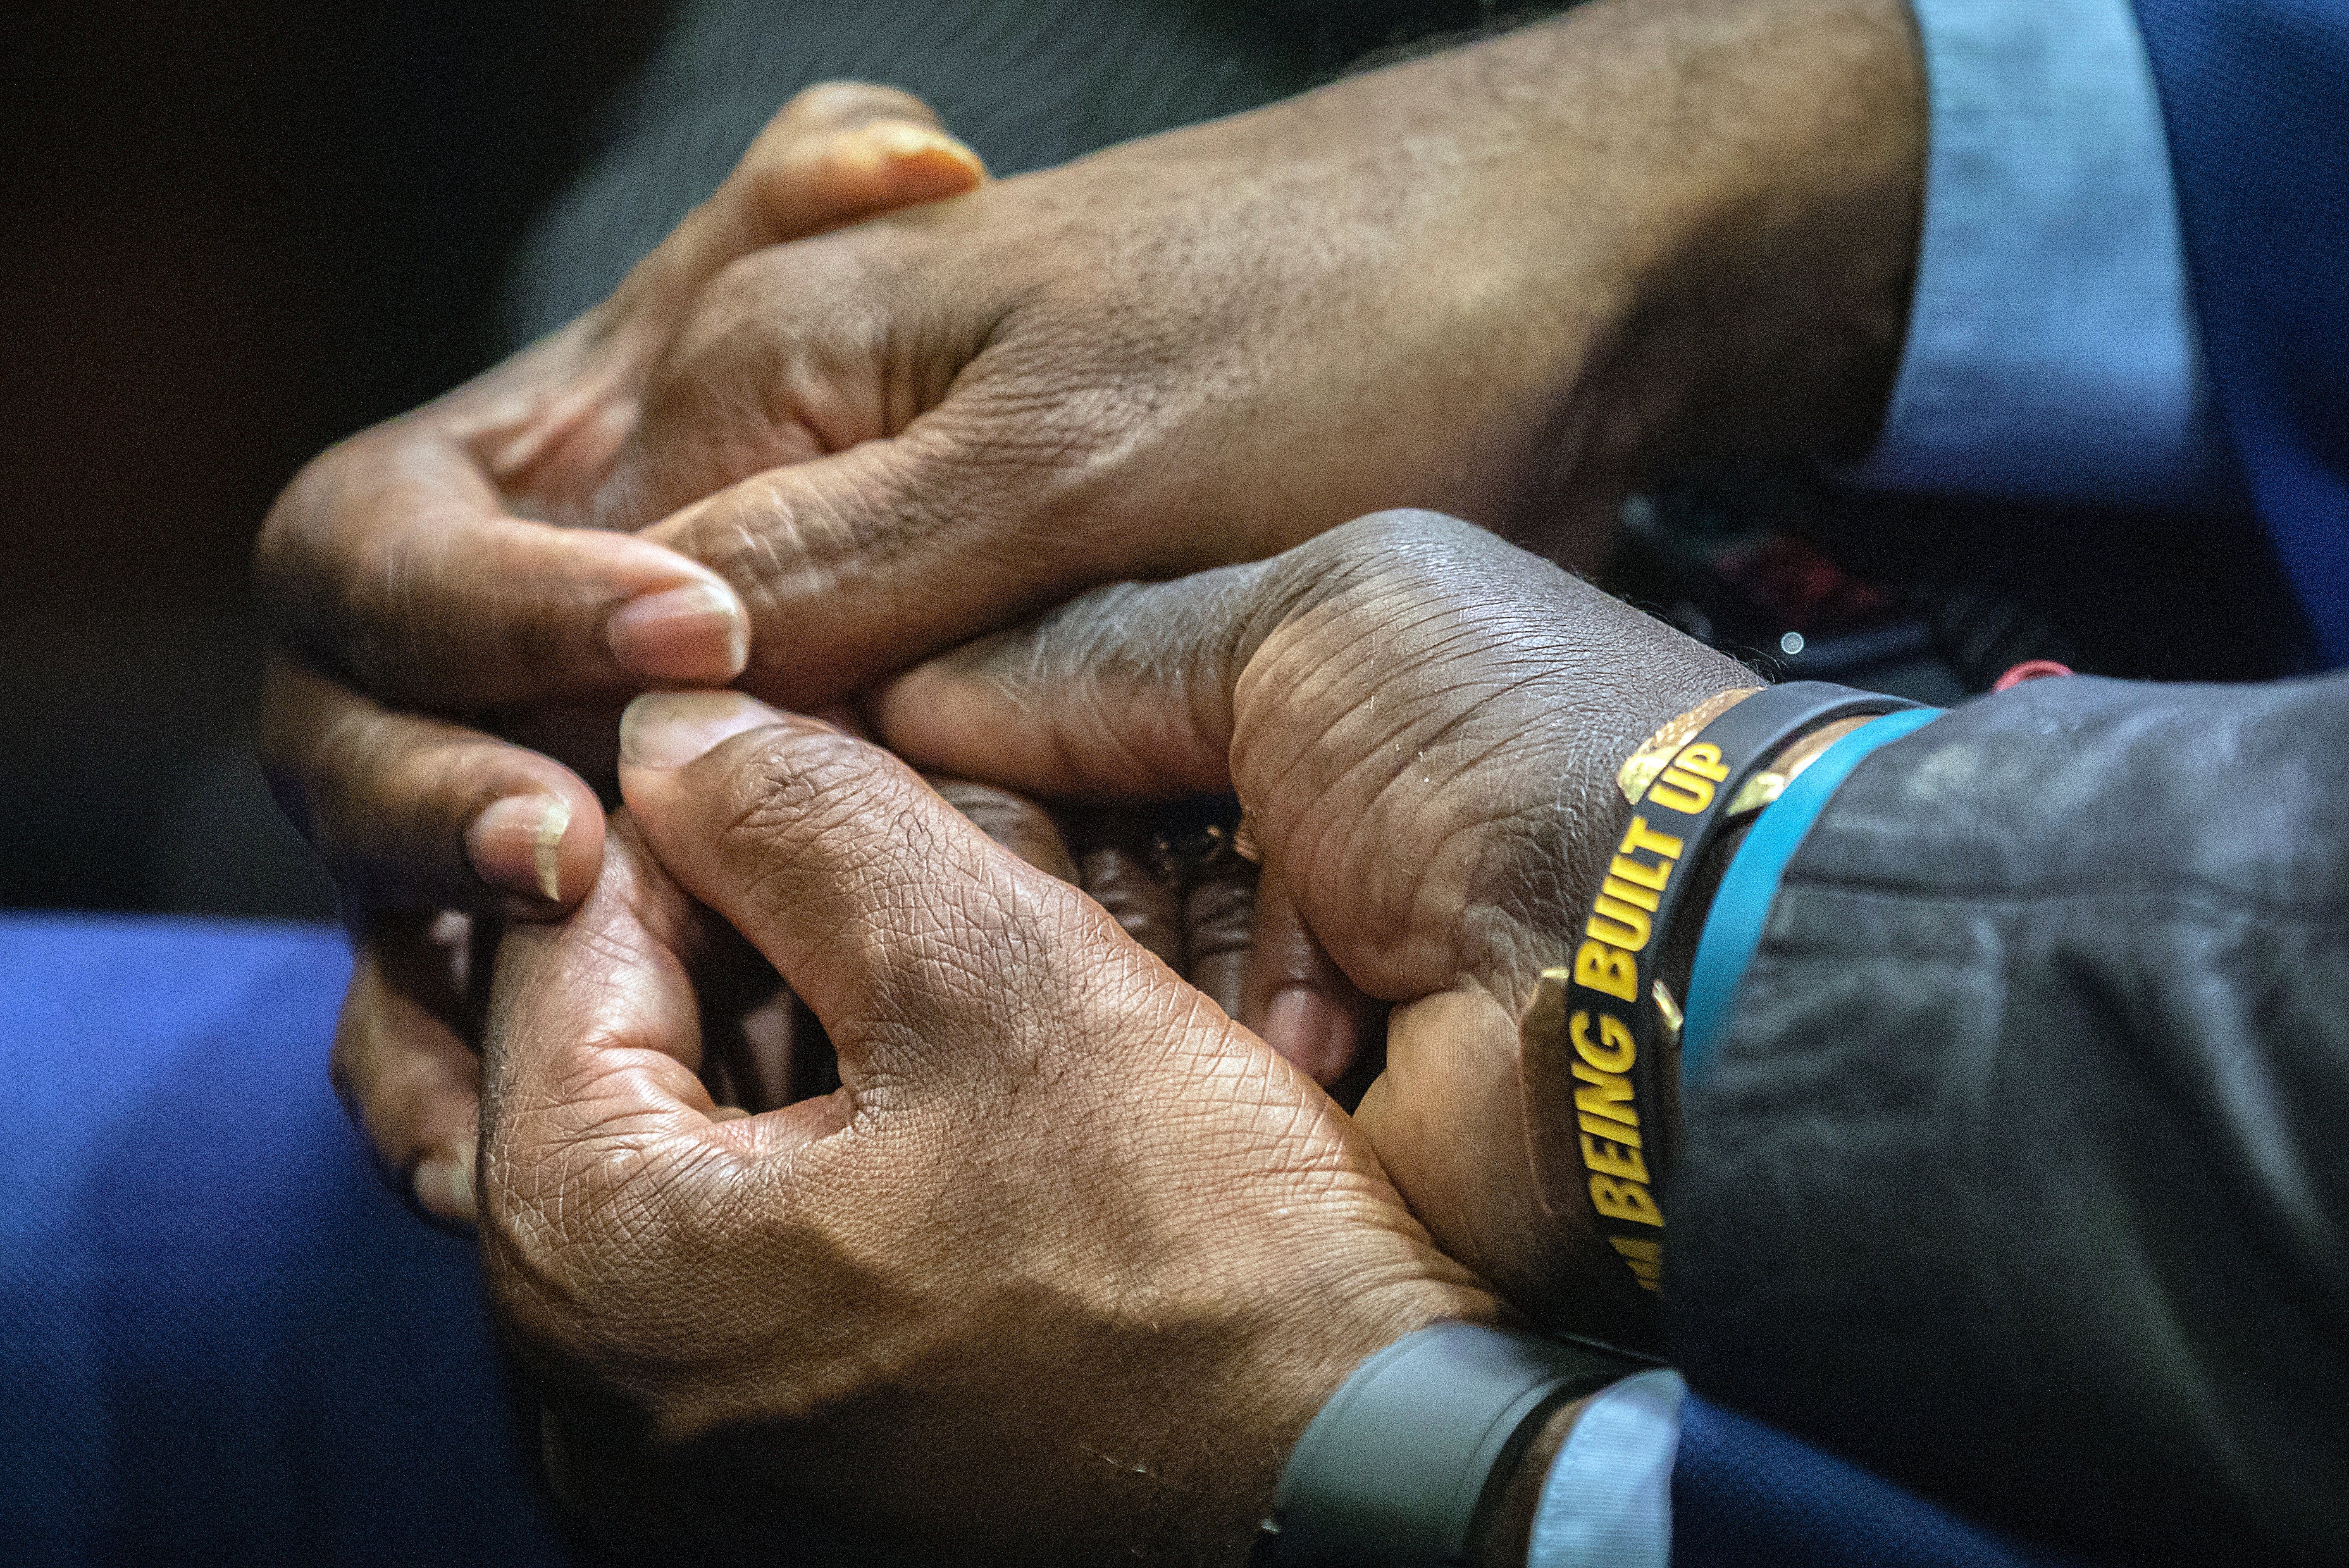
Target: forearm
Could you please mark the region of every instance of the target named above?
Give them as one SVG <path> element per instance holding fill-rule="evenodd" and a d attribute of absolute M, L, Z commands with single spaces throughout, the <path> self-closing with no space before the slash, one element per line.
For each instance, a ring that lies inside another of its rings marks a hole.
<path fill-rule="evenodd" d="M 1540 104 L 1533 156 L 1489 203 L 1495 211 L 1545 213 L 1552 303 L 1597 298 L 1613 305 L 1561 424 L 1592 444 L 1582 455 L 1595 470 L 1640 477 L 1678 457 L 1748 449 L 1857 450 L 1880 420 L 1905 335 L 1920 228 L 1925 151 L 1925 88 L 1916 29 L 1903 0 L 1678 0 L 1672 4 L 1604 2 L 1484 47 L 1507 72 L 1488 96 L 1516 107 Z M 1472 69 L 1474 51 L 1450 68 Z"/>
<path fill-rule="evenodd" d="M 999 198 L 1025 211 L 1021 230 L 1119 268 L 1130 237 L 1087 192 L 1113 184 L 1202 214 L 1185 253 L 1214 261 L 1218 276 L 1280 277 L 1294 306 L 1250 331 L 1282 348 L 1292 406 L 1327 430 L 1379 434 L 1345 452 L 1346 498 L 1324 519 L 1299 477 L 1315 460 L 1264 421 L 1225 433 L 1236 468 L 1273 476 L 1297 499 L 1266 516 L 1257 554 L 1297 542 L 1297 528 L 1400 503 L 1435 506 L 1543 543 L 1547 553 L 1590 559 L 1591 536 L 1561 537 L 1560 513 L 1609 501 L 1676 458 L 1731 450 L 1857 451 L 1879 421 L 1906 325 L 1924 156 L 1924 93 L 1913 27 L 1901 0 L 1598 0 L 1554 21 L 1357 77 L 1247 114 L 1108 150 L 1064 170 L 1002 183 Z M 1194 339 L 1244 304 L 1247 291 L 1185 302 Z"/>

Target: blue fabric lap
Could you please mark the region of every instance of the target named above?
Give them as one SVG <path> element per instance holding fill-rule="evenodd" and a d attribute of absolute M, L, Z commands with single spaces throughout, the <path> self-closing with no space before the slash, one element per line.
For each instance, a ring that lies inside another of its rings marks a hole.
<path fill-rule="evenodd" d="M 324 1058 L 349 964 L 340 934 L 326 929 L 0 915 L 0 1540 L 16 1563 L 269 1563 L 554 1564 L 566 1559 L 531 1489 L 481 1313 L 471 1245 L 419 1222 L 385 1190 L 333 1100 Z"/>
<path fill-rule="evenodd" d="M 1681 1431 L 1672 1484 L 1672 1563 L 1675 1568 L 2051 1568 L 2064 1560 L 2035 1553 L 1964 1522 L 1888 1481 L 1780 1432 L 1691 1395 L 1681 1404 Z"/>
<path fill-rule="evenodd" d="M 0 1538 L 10 1563 L 561 1564 L 568 1559 L 541 1507 L 510 1424 L 469 1243 L 424 1227 L 383 1188 L 327 1089 L 323 1058 L 349 964 L 337 932 L 217 923 L 0 915 Z M 1693 1398 L 1683 1403 L 1673 1505 L 1675 1563 L 1913 1563 L 1960 1568 L 2032 1563 L 1886 1483 Z"/>

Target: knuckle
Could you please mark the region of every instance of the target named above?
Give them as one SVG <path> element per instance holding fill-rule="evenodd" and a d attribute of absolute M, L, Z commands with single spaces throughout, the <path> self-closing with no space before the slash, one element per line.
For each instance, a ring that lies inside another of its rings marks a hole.
<path fill-rule="evenodd" d="M 1271 624 L 1288 623 L 1318 612 L 1335 613 L 1361 624 L 1387 616 L 1417 617 L 1439 607 L 1463 608 L 1493 598 L 1503 578 L 1493 552 L 1510 549 L 1488 532 L 1444 514 L 1413 509 L 1393 509 L 1351 520 L 1285 553 L 1269 565 L 1265 605 Z"/>
<path fill-rule="evenodd" d="M 1412 552 L 1447 541 L 1465 541 L 1484 534 L 1472 524 L 1443 513 L 1418 508 L 1393 508 L 1355 518 L 1330 532 L 1334 546 L 1342 552 L 1377 554 L 1392 551 Z"/>
<path fill-rule="evenodd" d="M 882 307 L 891 267 L 863 242 L 843 233 L 753 252 L 730 263 L 711 280 L 652 376 L 644 404 L 645 446 L 654 450 L 680 440 L 705 446 L 740 446 L 744 453 L 723 477 L 730 480 L 788 461 L 802 460 L 881 433 L 885 413 L 871 392 L 891 352 L 891 330 Z M 780 170 L 768 178 L 778 183 L 790 177 Z"/>
<path fill-rule="evenodd" d="M 768 247 L 729 261 L 704 286 L 688 317 L 657 370 L 650 391 L 673 397 L 703 385 L 738 365 L 757 364 L 761 355 L 778 346 L 770 341 L 779 315 L 771 308 L 781 287 L 786 270 L 781 250 Z"/>
<path fill-rule="evenodd" d="M 371 433 L 364 432 L 336 444 L 305 463 L 272 504 L 256 536 L 253 568 L 254 586 L 271 632 L 281 639 L 303 645 L 314 644 L 332 624 L 332 608 L 347 578 L 337 562 L 345 544 L 337 526 L 344 519 L 343 500 L 351 474 L 369 448 Z"/>

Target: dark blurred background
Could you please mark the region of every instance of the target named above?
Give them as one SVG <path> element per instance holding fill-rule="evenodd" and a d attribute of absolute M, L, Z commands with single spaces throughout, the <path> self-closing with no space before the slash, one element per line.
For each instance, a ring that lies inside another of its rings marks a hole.
<path fill-rule="evenodd" d="M 0 905 L 328 915 L 331 896 L 266 798 L 248 757 L 259 645 L 243 585 L 250 540 L 271 499 L 304 459 L 338 437 L 444 389 L 492 358 L 502 259 L 592 144 L 597 107 L 651 45 L 662 11 L 655 3 L 216 0 L 206 5 L 16 0 L 0 33 Z"/>

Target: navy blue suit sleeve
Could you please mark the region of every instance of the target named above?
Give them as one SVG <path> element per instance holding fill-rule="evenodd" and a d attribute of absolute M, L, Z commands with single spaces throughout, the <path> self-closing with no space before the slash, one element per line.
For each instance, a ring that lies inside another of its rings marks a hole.
<path fill-rule="evenodd" d="M 2205 353 L 2225 424 L 2276 551 L 2302 601 L 2324 664 L 2349 665 L 2349 0 L 2135 0 L 2162 102 Z"/>

